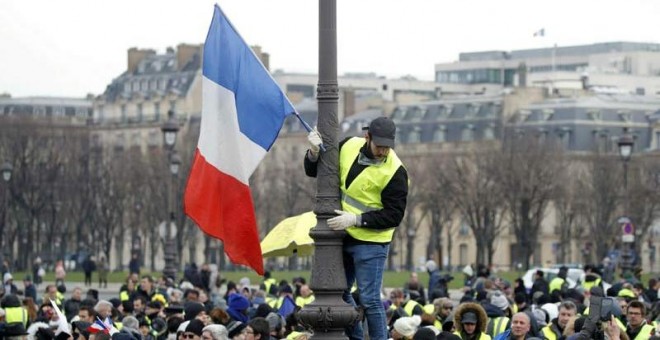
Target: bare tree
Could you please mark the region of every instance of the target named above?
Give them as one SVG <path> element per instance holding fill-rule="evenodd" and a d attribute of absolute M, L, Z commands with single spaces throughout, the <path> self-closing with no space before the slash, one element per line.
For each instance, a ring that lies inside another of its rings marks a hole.
<path fill-rule="evenodd" d="M 418 179 L 421 183 L 422 208 L 427 210 L 430 217 L 429 229 L 430 235 L 426 255 L 428 259 L 435 259 L 440 266 L 445 262 L 443 257 L 442 246 L 442 235 L 445 228 L 449 229 L 453 214 L 456 208 L 452 198 L 449 194 L 450 185 L 443 173 L 446 171 L 447 165 L 440 157 L 433 157 L 427 156 L 425 161 L 426 169 L 424 174 Z M 447 241 L 451 240 L 447 237 Z"/>
<path fill-rule="evenodd" d="M 612 235 L 618 235 L 618 227 L 616 223 L 617 213 L 621 198 L 620 191 L 622 187 L 622 179 L 620 161 L 611 155 L 596 154 L 587 158 L 585 164 L 585 171 L 582 171 L 579 177 L 579 186 L 581 214 L 587 223 L 589 239 L 595 243 L 596 257 L 601 258 L 605 257 L 610 249 L 614 247 L 616 240 Z"/>
<path fill-rule="evenodd" d="M 403 157 L 402 161 L 406 166 L 409 178 L 409 184 L 407 201 L 405 215 L 401 224 L 398 228 L 405 241 L 405 269 L 411 271 L 415 271 L 414 254 L 416 240 L 423 222 L 430 210 L 424 209 L 426 197 L 424 197 L 424 185 L 428 182 L 425 177 L 429 177 L 429 169 L 424 157 Z"/>
<path fill-rule="evenodd" d="M 509 218 L 517 241 L 515 258 L 519 258 L 524 268 L 529 270 L 531 257 L 538 248 L 538 238 L 547 208 L 553 197 L 560 173 L 565 168 L 565 164 L 562 153 L 554 144 L 539 140 L 536 136 L 526 135 L 510 135 L 505 141 L 500 169 L 500 181 Z"/>
<path fill-rule="evenodd" d="M 638 240 L 645 239 L 654 221 L 660 217 L 660 161 L 650 157 L 646 159 L 635 160 L 632 167 L 627 198 L 628 205 L 627 214 L 635 226 L 635 233 Z M 640 254 L 641 246 L 641 242 L 635 242 L 636 253 Z"/>
<path fill-rule="evenodd" d="M 558 174 L 557 184 L 554 191 L 552 202 L 556 212 L 557 218 L 557 228 L 559 236 L 558 259 L 559 263 L 568 263 L 572 257 L 572 248 L 573 240 L 582 238 L 583 230 L 580 223 L 577 223 L 579 219 L 579 212 L 581 211 L 578 188 L 578 182 L 576 170 L 569 168 Z"/>
<path fill-rule="evenodd" d="M 446 183 L 448 183 L 448 193 L 453 199 L 459 212 L 468 223 L 476 240 L 476 258 L 478 263 L 485 264 L 492 264 L 493 256 L 495 249 L 495 241 L 502 230 L 503 204 L 503 194 L 498 184 L 497 161 L 499 156 L 497 150 L 485 150 L 481 152 L 471 151 L 462 156 L 454 158 L 444 173 Z"/>

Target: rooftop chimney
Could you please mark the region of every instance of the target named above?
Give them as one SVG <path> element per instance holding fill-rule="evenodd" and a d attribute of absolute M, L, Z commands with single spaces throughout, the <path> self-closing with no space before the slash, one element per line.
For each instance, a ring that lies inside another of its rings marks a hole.
<path fill-rule="evenodd" d="M 190 61 L 191 61 L 194 55 L 198 54 L 201 59 L 202 48 L 201 50 L 202 45 L 184 44 L 182 43 L 177 46 L 176 54 L 177 62 L 177 69 L 180 70 Z"/>
<path fill-rule="evenodd" d="M 128 49 L 128 73 L 134 73 L 137 68 L 137 65 L 146 57 L 151 55 L 155 55 L 155 50 L 151 49 L 139 49 L 135 47 Z"/>

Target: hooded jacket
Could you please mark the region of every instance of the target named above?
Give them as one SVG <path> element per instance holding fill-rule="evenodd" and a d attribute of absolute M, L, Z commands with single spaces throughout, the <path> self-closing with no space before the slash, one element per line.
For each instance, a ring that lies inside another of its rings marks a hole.
<path fill-rule="evenodd" d="M 481 333 L 474 339 L 483 340 L 491 340 L 491 337 L 485 333 L 488 320 L 485 310 L 477 303 L 468 302 L 462 304 L 458 306 L 454 315 L 454 325 L 456 330 L 455 334 L 459 336 L 464 340 L 468 339 L 467 335 L 463 329 L 463 325 L 461 321 L 464 314 L 468 312 L 472 312 L 477 315 L 477 319 L 476 332 Z"/>

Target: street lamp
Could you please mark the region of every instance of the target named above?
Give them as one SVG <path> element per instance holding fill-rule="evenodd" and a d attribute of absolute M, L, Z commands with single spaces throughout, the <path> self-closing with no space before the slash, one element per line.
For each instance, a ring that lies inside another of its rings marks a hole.
<path fill-rule="evenodd" d="M 317 90 L 318 112 L 318 129 L 323 138 L 323 144 L 327 146 L 325 151 L 320 153 L 317 170 L 317 191 L 314 211 L 317 217 L 317 224 L 310 232 L 310 237 L 314 240 L 315 250 L 310 282 L 310 286 L 315 293 L 315 301 L 307 305 L 299 312 L 299 316 L 306 325 L 310 325 L 315 332 L 314 339 L 345 339 L 344 328 L 357 320 L 358 313 L 352 306 L 344 302 L 342 298 L 343 291 L 347 288 L 342 255 L 342 245 L 345 232 L 335 232 L 328 227 L 327 220 L 335 215 L 334 210 L 340 209 L 339 159 L 337 135 L 338 129 L 338 119 L 337 115 L 339 95 L 337 76 L 337 65 L 336 0 L 319 0 L 319 76 Z"/>
<path fill-rule="evenodd" d="M 175 221 L 174 195 L 172 192 L 174 186 L 172 182 L 176 180 L 181 164 L 181 159 L 174 149 L 179 129 L 179 124 L 172 109 L 168 113 L 168 120 L 162 125 L 161 130 L 163 134 L 164 147 L 168 152 L 168 166 L 173 178 L 169 181 L 167 209 L 168 216 L 165 222 L 165 227 L 161 235 L 164 239 L 164 255 L 165 267 L 163 271 L 164 276 L 171 278 L 172 280 L 176 280 L 176 275 L 177 271 L 176 264 L 176 248 L 174 243 L 174 239 L 176 232 L 174 223 Z"/>
<path fill-rule="evenodd" d="M 9 182 L 11 179 L 13 171 L 12 165 L 7 161 L 2 164 L 0 168 L 0 172 L 3 180 L 6 184 L 6 189 L 4 195 L 4 206 L 1 235 L 5 235 L 6 233 L 5 227 L 6 229 L 8 219 L 9 203 Z M 4 261 L 4 249 L 10 248 L 4 246 L 4 236 L 0 240 L 0 266 Z"/>
<path fill-rule="evenodd" d="M 628 216 L 629 210 L 628 176 L 628 164 L 631 158 L 634 148 L 634 140 L 631 134 L 629 133 L 628 128 L 623 128 L 623 135 L 619 137 L 618 144 L 619 151 L 623 164 L 624 189 L 625 199 L 624 212 L 625 218 L 620 220 L 627 221 L 623 228 L 622 242 L 624 242 L 622 258 L 622 276 L 627 278 L 632 269 L 632 260 L 635 238 L 633 225 Z"/>
<path fill-rule="evenodd" d="M 2 176 L 3 180 L 7 183 L 11 180 L 13 169 L 12 165 L 8 162 L 7 161 L 3 163 L 2 167 L 0 167 L 0 171 L 2 174 Z"/>

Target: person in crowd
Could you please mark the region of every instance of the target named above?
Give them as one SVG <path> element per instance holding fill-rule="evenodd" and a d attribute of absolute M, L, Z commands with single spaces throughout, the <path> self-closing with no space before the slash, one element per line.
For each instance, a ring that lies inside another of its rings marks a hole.
<path fill-rule="evenodd" d="M 420 283 L 417 272 L 411 272 L 409 280 L 405 284 L 403 288 L 405 292 L 412 296 L 417 296 L 413 299 L 422 305 L 426 305 L 426 294 L 423 285 Z M 414 291 L 416 293 L 410 293 Z"/>
<path fill-rule="evenodd" d="M 99 284 L 98 288 L 107 288 L 108 282 L 108 265 L 106 261 L 106 259 L 104 255 L 100 255 L 97 265 L 98 276 Z"/>
<path fill-rule="evenodd" d="M 202 330 L 202 337 L 201 335 L 202 340 L 228 340 L 228 333 L 227 329 L 224 325 L 220 324 L 212 324 L 205 326 Z"/>
<path fill-rule="evenodd" d="M 35 284 L 34 284 L 30 275 L 25 275 L 24 280 L 23 278 L 24 292 L 24 296 L 27 297 L 31 298 L 32 300 L 36 302 L 37 300 L 37 290 Z"/>
<path fill-rule="evenodd" d="M 577 306 L 571 301 L 564 301 L 559 305 L 558 310 L 558 314 L 557 318 L 553 319 L 547 326 L 542 329 L 542 333 L 547 340 L 555 340 L 563 338 L 563 333 L 570 319 L 576 316 L 577 312 Z"/>
<path fill-rule="evenodd" d="M 646 307 L 644 303 L 640 301 L 629 301 L 626 312 L 628 324 L 625 331 L 629 338 L 635 340 L 641 340 L 648 339 L 655 334 L 655 327 L 646 323 Z"/>
<path fill-rule="evenodd" d="M 248 326 L 246 327 L 247 339 L 264 340 L 270 340 L 270 327 L 269 323 L 265 318 L 261 317 L 256 317 L 248 321 Z"/>
<path fill-rule="evenodd" d="M 85 259 L 82 264 L 82 268 L 84 273 L 84 283 L 86 287 L 91 286 L 92 284 L 92 274 L 96 269 L 96 263 L 92 255 L 88 255 Z"/>
<path fill-rule="evenodd" d="M 357 306 L 349 288 L 357 283 L 360 299 L 371 337 L 378 339 L 386 338 L 387 329 L 385 313 L 380 300 L 380 288 L 390 244 L 396 228 L 402 221 L 407 201 L 408 187 L 408 175 L 405 167 L 393 149 L 395 145 L 396 125 L 389 117 L 378 117 L 370 123 L 363 138 L 355 137 L 347 138 L 339 144 L 339 168 L 340 186 L 342 193 L 342 210 L 336 210 L 337 216 L 327 220 L 328 227 L 337 231 L 347 231 L 343 243 L 344 266 L 348 288 L 344 293 L 344 301 Z M 305 173 L 309 176 L 316 177 L 322 139 L 318 131 L 314 130 L 308 135 L 310 147 L 304 158 Z M 355 323 L 352 330 L 352 338 L 362 338 L 362 323 Z"/>
<path fill-rule="evenodd" d="M 496 336 L 493 340 L 523 340 L 527 338 L 529 333 L 531 329 L 531 320 L 528 314 L 523 312 L 519 312 L 514 314 L 511 321 L 511 327 L 505 331 Z"/>
<path fill-rule="evenodd" d="M 140 274 L 140 260 L 137 254 L 133 253 L 131 259 L 128 266 L 130 274 L 134 274 L 137 276 L 141 275 Z"/>
<path fill-rule="evenodd" d="M 74 316 L 78 314 L 82 300 L 82 289 L 79 287 L 75 287 L 72 291 L 70 299 L 65 300 L 63 304 L 63 311 L 68 320 L 71 320 Z"/>
<path fill-rule="evenodd" d="M 393 325 L 393 329 L 391 333 L 392 339 L 397 340 L 412 340 L 419 327 L 421 323 L 421 319 L 420 316 L 415 315 L 410 317 L 402 317 L 396 320 Z"/>
<path fill-rule="evenodd" d="M 534 294 L 537 292 L 543 293 L 540 295 L 549 295 L 549 286 L 547 281 L 545 280 L 543 271 L 539 269 L 534 275 L 534 279 L 530 294 L 530 296 L 533 299 Z"/>
<path fill-rule="evenodd" d="M 488 320 L 485 310 L 479 304 L 471 302 L 467 302 L 459 305 L 454 316 L 454 324 L 455 330 L 454 334 L 458 336 L 463 340 L 491 340 L 491 337 L 485 332 Z"/>

